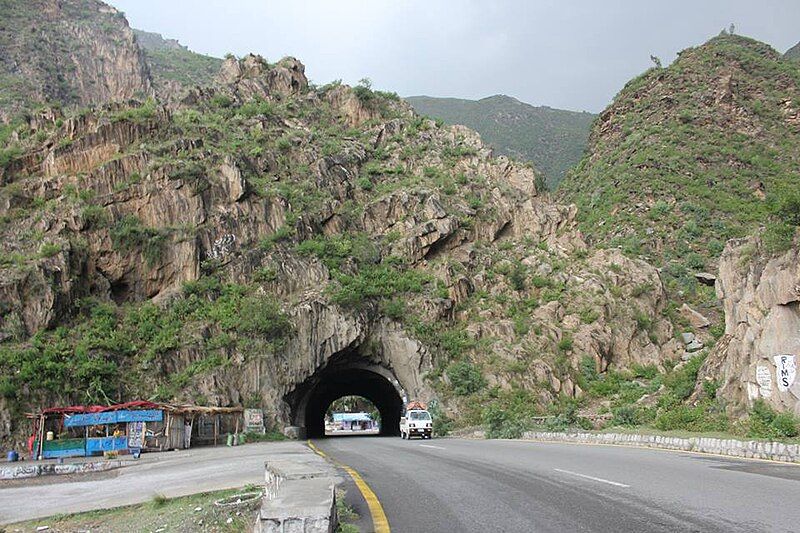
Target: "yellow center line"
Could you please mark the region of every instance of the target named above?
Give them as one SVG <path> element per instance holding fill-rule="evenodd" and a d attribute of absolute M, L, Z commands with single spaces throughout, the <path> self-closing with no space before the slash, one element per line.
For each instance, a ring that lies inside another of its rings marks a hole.
<path fill-rule="evenodd" d="M 348 466 L 341 463 L 326 454 L 318 448 L 309 440 L 308 445 L 314 452 L 336 464 L 348 473 L 351 477 L 367 503 L 371 516 L 375 533 L 390 533 L 391 530 L 383 508 L 376 495 L 369 486 L 363 479 L 358 472 Z"/>

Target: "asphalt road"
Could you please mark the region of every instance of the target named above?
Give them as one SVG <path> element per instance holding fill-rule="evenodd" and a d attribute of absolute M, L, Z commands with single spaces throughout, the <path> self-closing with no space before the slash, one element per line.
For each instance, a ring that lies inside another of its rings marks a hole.
<path fill-rule="evenodd" d="M 265 477 L 265 459 L 286 454 L 304 453 L 305 446 L 296 442 L 277 442 L 273 443 L 255 443 L 237 447 L 196 448 L 192 450 L 145 454 L 138 464 L 99 474 L 87 474 L 64 479 L 60 476 L 41 477 L 30 483 L 6 482 L 0 481 L 0 524 L 39 518 L 61 513 L 72 513 L 146 502 L 156 494 L 172 497 L 240 487 L 250 484 L 263 484 Z"/>
<path fill-rule="evenodd" d="M 380 499 L 393 532 L 566 532 L 671 532 L 800 531 L 800 466 L 635 448 L 512 441 L 487 441 L 450 439 L 405 441 L 397 437 L 341 437 L 316 440 L 315 444 L 332 458 L 357 470 Z"/>

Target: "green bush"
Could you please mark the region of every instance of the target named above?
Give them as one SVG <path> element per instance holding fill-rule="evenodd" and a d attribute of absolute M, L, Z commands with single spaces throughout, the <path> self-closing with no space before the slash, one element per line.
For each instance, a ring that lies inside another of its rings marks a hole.
<path fill-rule="evenodd" d="M 482 419 L 486 432 L 486 437 L 492 439 L 499 438 L 512 439 L 521 437 L 528 427 L 519 416 L 496 404 L 492 404 L 483 411 Z"/>
<path fill-rule="evenodd" d="M 252 442 L 263 442 L 280 441 L 287 440 L 287 437 L 280 432 L 273 429 L 274 430 L 269 430 L 264 433 L 249 431 L 244 433 L 245 441 L 249 443 Z"/>
<path fill-rule="evenodd" d="M 277 271 L 272 267 L 262 267 L 255 270 L 253 274 L 253 281 L 264 283 L 265 282 L 272 282 L 276 280 L 278 276 Z"/>
<path fill-rule="evenodd" d="M 637 329 L 641 331 L 650 331 L 653 325 L 652 318 L 645 313 L 640 311 L 636 311 L 634 315 L 635 320 L 637 325 Z"/>
<path fill-rule="evenodd" d="M 581 385 L 585 388 L 591 383 L 598 379 L 597 364 L 595 358 L 589 355 L 586 355 L 581 358 L 580 365 L 580 377 L 585 385 Z"/>
<path fill-rule="evenodd" d="M 433 422 L 433 431 L 435 436 L 447 436 L 453 428 L 453 420 L 445 414 L 437 400 L 433 400 L 428 407 L 428 411 L 430 412 Z"/>
<path fill-rule="evenodd" d="M 637 410 L 634 406 L 627 405 L 621 406 L 612 410 L 613 416 L 610 423 L 615 426 L 625 426 L 630 427 L 637 426 L 641 424 L 640 418 Z"/>
<path fill-rule="evenodd" d="M 407 315 L 407 309 L 404 301 L 400 299 L 394 299 L 382 302 L 381 311 L 387 317 L 397 320 L 402 320 Z"/>
<path fill-rule="evenodd" d="M 713 404 L 706 402 L 702 402 L 695 406 L 679 404 L 661 412 L 657 416 L 654 424 L 656 428 L 664 431 L 675 430 L 680 430 L 700 432 L 717 431 L 727 431 L 730 423 L 724 413 Z"/>
<path fill-rule="evenodd" d="M 578 312 L 582 323 L 587 324 L 591 324 L 597 321 L 601 314 L 598 310 L 587 307 Z"/>
<path fill-rule="evenodd" d="M 360 188 L 365 191 L 370 191 L 373 189 L 374 185 L 372 181 L 367 177 L 363 177 L 359 178 L 358 183 L 359 188 Z"/>
<path fill-rule="evenodd" d="M 558 343 L 558 349 L 563 352 L 568 352 L 572 350 L 573 346 L 573 339 L 568 336 L 564 336 Z"/>
<path fill-rule="evenodd" d="M 514 267 L 509 274 L 509 280 L 513 289 L 517 291 L 521 291 L 525 290 L 526 286 L 527 270 L 521 263 L 517 263 Z"/>
<path fill-rule="evenodd" d="M 705 359 L 705 355 L 698 355 L 693 357 L 683 366 L 667 374 L 664 379 L 664 384 L 675 397 L 680 400 L 684 400 L 690 396 L 694 390 L 696 384 L 698 371 Z"/>
<path fill-rule="evenodd" d="M 464 396 L 475 393 L 481 390 L 486 386 L 486 382 L 482 374 L 475 366 L 470 363 L 465 361 L 451 363 L 446 370 L 446 374 L 449 380 L 455 395 L 460 396 Z"/>
<path fill-rule="evenodd" d="M 138 107 L 130 107 L 114 113 L 109 117 L 112 122 L 122 121 L 135 122 L 144 122 L 154 117 L 156 112 L 157 105 L 153 99 L 149 99 Z"/>
<path fill-rule="evenodd" d="M 783 222 L 774 222 L 767 225 L 763 235 L 763 239 L 764 245 L 767 251 L 775 254 L 784 252 L 791 247 L 796 231 L 796 227 Z"/>
<path fill-rule="evenodd" d="M 148 263 L 152 265 L 160 259 L 166 242 L 166 233 L 160 229 L 144 227 L 137 217 L 130 215 L 118 221 L 111 231 L 112 243 L 117 250 L 126 251 L 140 250 Z"/>
<path fill-rule="evenodd" d="M 800 421 L 790 413 L 781 413 L 777 412 L 761 399 L 755 401 L 749 417 L 747 421 L 747 436 L 754 438 L 766 438 L 768 439 L 797 437 L 800 433 Z"/>
<path fill-rule="evenodd" d="M 53 243 L 43 243 L 40 248 L 38 254 L 39 258 L 48 258 L 56 255 L 61 252 L 62 249 L 60 245 Z"/>
<path fill-rule="evenodd" d="M 357 264 L 374 263 L 379 259 L 379 252 L 367 235 L 363 234 L 353 234 L 351 235 L 337 235 L 326 237 L 317 237 L 303 241 L 296 246 L 296 250 L 300 255 L 315 256 L 321 260 L 326 267 L 332 270 L 337 270 L 349 259 L 353 259 Z"/>
<path fill-rule="evenodd" d="M 777 198 L 771 198 L 772 207 L 775 214 L 782 222 L 794 226 L 800 226 L 800 193 L 793 191 L 783 191 Z"/>
<path fill-rule="evenodd" d="M 412 269 L 404 270 L 384 264 L 378 265 L 367 265 L 359 269 L 357 273 L 353 274 L 336 273 L 334 277 L 337 283 L 328 288 L 328 292 L 332 301 L 339 305 L 352 308 L 361 307 L 373 300 L 390 299 L 400 294 L 407 293 L 420 293 L 432 279 L 430 275 Z"/>
<path fill-rule="evenodd" d="M 103 227 L 109 222 L 109 216 L 106 210 L 101 205 L 86 205 L 81 211 L 82 218 L 87 229 L 95 229 Z"/>

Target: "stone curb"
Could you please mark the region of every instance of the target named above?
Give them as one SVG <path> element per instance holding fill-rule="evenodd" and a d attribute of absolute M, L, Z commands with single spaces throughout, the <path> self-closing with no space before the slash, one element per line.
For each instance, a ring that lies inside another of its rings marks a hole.
<path fill-rule="evenodd" d="M 265 468 L 265 493 L 260 511 L 253 529 L 253 533 L 334 533 L 338 524 L 338 518 L 336 514 L 336 500 L 335 487 L 339 480 L 334 471 L 325 460 L 308 450 L 309 455 L 299 454 L 290 457 L 267 461 Z"/>
<path fill-rule="evenodd" d="M 12 466 L 7 466 L 0 468 L 0 480 L 9 480 L 30 478 L 48 475 L 55 475 L 74 474 L 106 471 L 118 468 L 124 466 L 123 461 L 119 460 L 105 460 L 103 461 L 74 463 L 68 464 L 57 464 L 53 463 L 43 464 L 29 463 Z"/>
<path fill-rule="evenodd" d="M 800 445 L 777 442 L 747 441 L 706 437 L 696 437 L 684 438 L 667 436 L 618 433 L 558 432 L 525 432 L 522 438 L 526 440 L 623 445 L 648 448 L 654 448 L 723 455 L 734 457 L 751 458 L 792 463 L 800 463 Z"/>

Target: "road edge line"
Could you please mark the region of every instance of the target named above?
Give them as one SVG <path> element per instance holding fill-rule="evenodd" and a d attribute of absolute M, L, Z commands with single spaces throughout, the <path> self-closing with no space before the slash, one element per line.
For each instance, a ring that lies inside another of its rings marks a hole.
<path fill-rule="evenodd" d="M 307 444 L 315 453 L 328 460 L 344 470 L 352 479 L 361 493 L 369 509 L 375 533 L 390 533 L 391 529 L 389 525 L 388 520 L 382 506 L 375 493 L 363 479 L 358 472 L 346 465 L 334 459 L 321 450 L 308 439 Z"/>

